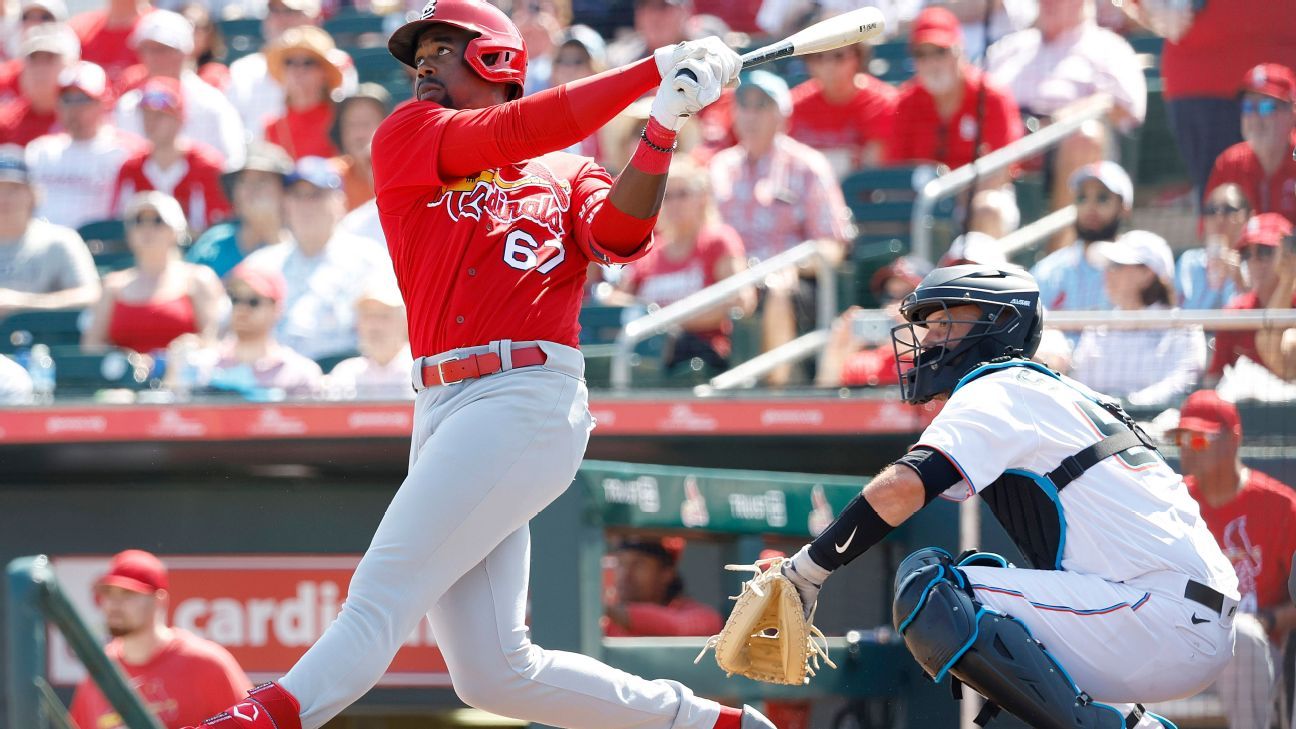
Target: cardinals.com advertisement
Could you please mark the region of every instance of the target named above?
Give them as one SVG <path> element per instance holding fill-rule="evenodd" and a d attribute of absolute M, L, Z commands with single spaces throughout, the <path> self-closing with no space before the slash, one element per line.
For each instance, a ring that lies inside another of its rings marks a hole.
<path fill-rule="evenodd" d="M 359 556 L 159 556 L 169 571 L 170 594 L 169 623 L 221 644 L 233 654 L 254 683 L 281 677 L 310 646 L 338 614 Z M 447 669 L 425 620 L 398 653 L 380 685 L 392 687 L 449 686 Z M 63 589 L 90 628 L 106 640 L 103 621 L 94 601 L 92 585 L 107 571 L 110 555 L 91 557 L 62 557 L 51 560 Z M 50 628 L 49 671 L 55 685 L 75 685 L 86 674 L 58 630 Z"/>

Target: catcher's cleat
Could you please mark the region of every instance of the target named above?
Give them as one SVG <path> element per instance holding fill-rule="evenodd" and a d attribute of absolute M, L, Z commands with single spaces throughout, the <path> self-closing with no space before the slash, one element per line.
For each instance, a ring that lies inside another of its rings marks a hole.
<path fill-rule="evenodd" d="M 247 699 L 206 720 L 197 727 L 187 727 L 184 729 L 301 729 L 300 706 L 298 702 L 291 694 L 276 683 L 271 682 L 256 687 L 249 691 Z"/>

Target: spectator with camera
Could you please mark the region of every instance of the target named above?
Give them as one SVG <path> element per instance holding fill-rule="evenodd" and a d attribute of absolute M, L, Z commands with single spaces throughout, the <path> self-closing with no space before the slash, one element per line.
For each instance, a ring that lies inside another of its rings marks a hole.
<path fill-rule="evenodd" d="M 1241 235 L 1248 219 L 1253 215 L 1252 207 L 1241 187 L 1233 183 L 1225 183 L 1209 190 L 1202 208 L 1202 227 L 1203 247 L 1190 249 L 1181 254 L 1177 266 L 1176 281 L 1179 288 L 1181 307 L 1185 309 L 1221 309 L 1244 288 L 1238 257 L 1233 245 Z"/>
<path fill-rule="evenodd" d="M 38 197 L 19 147 L 0 147 L 0 318 L 19 311 L 83 308 L 92 304 L 100 298 L 100 283 L 93 259 L 83 240 L 75 231 L 34 217 Z"/>
<path fill-rule="evenodd" d="M 164 349 L 181 334 L 191 333 L 208 342 L 215 340 L 224 296 L 219 280 L 209 268 L 182 260 L 180 245 L 187 235 L 188 226 L 179 203 L 163 192 L 147 191 L 138 193 L 128 201 L 125 211 L 127 243 L 134 257 L 135 266 L 105 275 L 102 295 L 94 310 L 90 326 L 83 334 L 82 346 L 87 349 L 115 346 L 145 354 Z"/>
<path fill-rule="evenodd" d="M 1099 326 L 1085 328 L 1071 354 L 1070 376 L 1097 391 L 1121 398 L 1135 407 L 1164 406 L 1178 401 L 1196 385 L 1206 361 L 1206 340 L 1200 327 L 1180 326 L 1149 330 L 1124 330 Z M 1162 237 L 1148 231 L 1131 230 L 1112 242 L 1097 244 L 1093 250 L 1103 274 L 1107 297 L 1117 312 L 1169 310 L 1176 301 L 1173 279 L 1174 261 L 1170 247 Z"/>
<path fill-rule="evenodd" d="M 1285 588 L 1293 567 L 1293 552 L 1296 548 L 1296 495 L 1290 486 L 1243 463 L 1239 453 L 1243 432 L 1237 408 L 1210 389 L 1193 392 L 1181 407 L 1178 424 L 1167 433 L 1178 448 L 1184 480 L 1200 507 L 1201 515 L 1236 572 L 1241 599 L 1238 606 L 1234 657 L 1214 684 L 1230 727 L 1270 728 L 1277 681 L 1283 681 L 1282 648 L 1290 631 L 1296 627 L 1296 610 Z"/>
<path fill-rule="evenodd" d="M 252 683 L 226 648 L 168 623 L 167 614 L 170 603 L 169 576 L 166 567 L 154 554 L 133 548 L 114 555 L 107 572 L 94 584 L 94 598 L 111 639 L 103 650 L 117 664 L 161 726 L 172 728 L 195 724 L 210 713 L 241 699 Z M 124 726 L 121 719 L 91 678 L 84 679 L 76 688 L 69 711 L 74 724 L 80 729 L 104 729 Z"/>
<path fill-rule="evenodd" d="M 1296 147 L 1293 132 L 1296 128 L 1296 76 L 1290 68 L 1274 63 L 1265 63 L 1252 68 L 1243 79 L 1241 95 L 1241 128 L 1243 140 L 1223 151 L 1215 161 L 1207 185 L 1208 190 L 1225 183 L 1239 184 L 1258 213 L 1278 212 L 1292 222 L 1296 222 L 1296 162 L 1293 158 Z"/>
<path fill-rule="evenodd" d="M 1225 308 L 1229 310 L 1289 309 L 1296 305 L 1296 253 L 1291 249 L 1292 224 L 1284 217 L 1276 213 L 1263 213 L 1250 218 L 1234 246 L 1241 261 L 1242 277 L 1248 289 L 1231 300 Z M 1223 375 L 1224 368 L 1236 362 L 1242 356 L 1269 369 L 1274 374 L 1286 380 L 1296 380 L 1296 329 L 1267 328 L 1258 330 L 1222 331 L 1215 335 L 1215 349 L 1207 373 L 1213 382 Z"/>
<path fill-rule="evenodd" d="M 222 182 L 229 192 L 233 207 L 233 217 L 206 230 L 190 248 L 186 255 L 187 260 L 207 266 L 222 277 L 252 252 L 258 249 L 290 241 L 290 235 L 286 229 L 282 212 L 285 180 L 293 170 L 293 161 L 281 148 L 264 142 L 250 144 L 246 160 L 241 170 L 223 175 Z"/>

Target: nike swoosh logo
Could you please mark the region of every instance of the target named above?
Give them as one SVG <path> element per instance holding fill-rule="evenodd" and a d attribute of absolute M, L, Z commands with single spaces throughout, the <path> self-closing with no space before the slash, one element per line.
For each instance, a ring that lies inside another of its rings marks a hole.
<path fill-rule="evenodd" d="M 1209 620 L 1207 619 L 1200 618 L 1194 614 L 1193 614 L 1190 621 L 1194 624 L 1199 624 L 1209 622 Z"/>
<path fill-rule="evenodd" d="M 844 553 L 851 543 L 856 533 L 858 527 L 855 527 L 843 544 L 835 545 L 836 552 L 840 554 Z"/>

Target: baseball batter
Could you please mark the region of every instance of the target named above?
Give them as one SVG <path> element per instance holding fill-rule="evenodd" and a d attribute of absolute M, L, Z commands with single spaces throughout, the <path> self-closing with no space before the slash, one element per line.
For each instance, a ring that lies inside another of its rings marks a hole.
<path fill-rule="evenodd" d="M 1181 477 L 1167 466 L 1150 440 L 1116 403 L 1029 360 L 1039 343 L 1043 321 L 1038 288 L 1029 274 L 980 266 L 956 266 L 933 271 L 901 305 L 906 322 L 893 330 L 903 400 L 915 404 L 944 399 L 943 409 L 908 453 L 875 477 L 829 527 L 784 564 L 784 574 L 796 584 L 808 612 L 831 571 L 858 557 L 935 497 L 962 500 L 980 493 L 1026 558 L 1030 568 L 1015 568 L 998 555 L 979 552 L 957 558 L 938 548 L 920 549 L 902 562 L 895 580 L 893 622 L 919 664 L 936 682 L 948 674 L 989 699 L 977 723 L 988 721 L 1000 707 L 1041 729 L 1170 727 L 1168 720 L 1144 712 L 1138 701 L 1163 701 L 1191 694 L 1210 684 L 1232 656 L 1237 577 L 1206 526 Z"/>
<path fill-rule="evenodd" d="M 529 641 L 525 620 L 529 562 L 528 521 L 571 485 L 593 426 L 577 341 L 582 290 L 589 261 L 627 263 L 647 252 L 677 132 L 687 118 L 715 100 L 739 72 L 739 57 L 715 38 L 660 49 L 649 59 L 521 99 L 528 54 L 517 29 L 501 11 L 481 0 L 428 0 L 421 16 L 394 32 L 388 47 L 396 58 L 416 69 L 415 101 L 398 108 L 377 131 L 372 146 L 378 210 L 408 311 L 417 395 L 410 468 L 350 583 L 349 594 L 337 620 L 281 681 L 256 688 L 246 700 L 204 723 L 220 728 L 316 729 L 370 689 L 426 613 L 458 694 L 466 703 L 495 713 L 560 727 L 660 729 L 750 729 L 773 726 L 754 710 L 725 708 L 670 680 L 649 681 L 610 668 L 585 656 L 542 649 Z M 626 106 L 659 85 L 647 126 L 632 160 L 615 181 L 588 159 L 557 152 L 589 136 Z M 697 81 L 675 79 L 681 69 L 691 70 Z"/>

